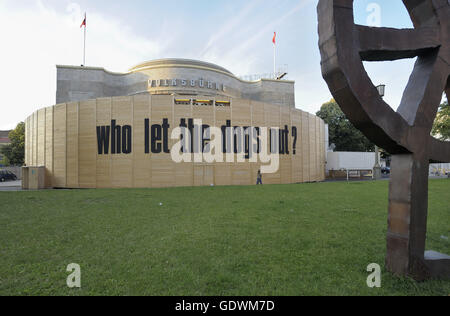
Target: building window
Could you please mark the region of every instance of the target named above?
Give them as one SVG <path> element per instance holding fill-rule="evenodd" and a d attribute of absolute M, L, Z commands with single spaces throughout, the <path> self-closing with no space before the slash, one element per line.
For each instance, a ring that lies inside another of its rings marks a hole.
<path fill-rule="evenodd" d="M 191 99 L 175 99 L 175 104 L 178 105 L 190 105 L 191 103 Z"/>
<path fill-rule="evenodd" d="M 194 101 L 193 99 L 193 105 L 198 106 L 212 106 L 214 102 L 213 100 L 199 100 L 195 99 Z"/>
<path fill-rule="evenodd" d="M 216 106 L 226 107 L 225 106 L 229 107 L 231 104 L 231 102 L 229 101 L 217 101 L 215 102 Z"/>

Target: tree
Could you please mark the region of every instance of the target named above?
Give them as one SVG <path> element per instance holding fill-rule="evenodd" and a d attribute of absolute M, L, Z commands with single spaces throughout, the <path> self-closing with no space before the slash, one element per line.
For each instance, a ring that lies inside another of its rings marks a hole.
<path fill-rule="evenodd" d="M 444 141 L 446 140 L 450 140 L 450 108 L 449 104 L 447 99 L 447 101 L 441 104 L 439 111 L 437 114 L 433 127 L 432 131 L 432 135 Z"/>
<path fill-rule="evenodd" d="M 9 166 L 10 164 L 10 162 L 8 158 L 5 154 L 5 152 L 10 151 L 11 149 L 9 145 L 5 145 L 1 147 L 0 148 L 0 153 L 4 155 L 0 161 L 0 165 L 5 166 Z"/>
<path fill-rule="evenodd" d="M 319 117 L 322 118 L 329 127 L 329 135 L 330 145 L 332 142 L 336 146 L 335 151 L 349 151 L 353 152 L 358 151 L 367 152 L 374 151 L 375 145 L 368 140 L 362 133 L 351 124 L 334 99 L 322 105 L 321 109 L 315 114 Z"/>
<path fill-rule="evenodd" d="M 9 162 L 9 164 L 14 165 L 23 165 L 25 152 L 24 150 L 25 146 L 25 123 L 21 122 L 16 126 L 16 128 L 9 133 L 9 138 L 11 143 L 2 147 L 1 150 L 2 154 L 6 157 L 5 161 Z"/>

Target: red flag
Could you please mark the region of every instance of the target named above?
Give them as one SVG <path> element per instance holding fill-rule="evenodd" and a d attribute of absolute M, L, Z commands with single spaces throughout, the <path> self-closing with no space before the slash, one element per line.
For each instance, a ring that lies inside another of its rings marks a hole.
<path fill-rule="evenodd" d="M 274 32 L 274 36 L 272 41 L 275 46 L 276 43 L 276 34 L 277 36 L 276 32 Z"/>
<path fill-rule="evenodd" d="M 80 27 L 81 29 L 84 25 L 86 27 L 87 26 L 86 21 L 86 15 L 85 13 L 85 17 Z"/>

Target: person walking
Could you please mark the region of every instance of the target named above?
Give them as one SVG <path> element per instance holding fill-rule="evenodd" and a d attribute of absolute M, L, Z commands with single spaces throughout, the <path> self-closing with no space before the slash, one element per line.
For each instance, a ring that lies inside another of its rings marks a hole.
<path fill-rule="evenodd" d="M 261 170 L 258 170 L 257 179 L 257 181 L 256 185 L 260 185 L 259 184 L 263 185 L 262 181 L 262 177 Z"/>

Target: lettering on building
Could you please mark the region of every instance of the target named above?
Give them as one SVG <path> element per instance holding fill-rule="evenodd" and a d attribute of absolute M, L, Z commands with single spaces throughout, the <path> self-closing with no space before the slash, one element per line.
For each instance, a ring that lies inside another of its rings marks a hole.
<path fill-rule="evenodd" d="M 226 85 L 222 84 L 208 80 L 200 79 L 197 80 L 193 79 L 180 79 L 174 78 L 176 79 L 148 79 L 148 89 L 166 87 L 181 87 L 200 88 L 213 90 L 220 91 L 226 91 Z"/>

